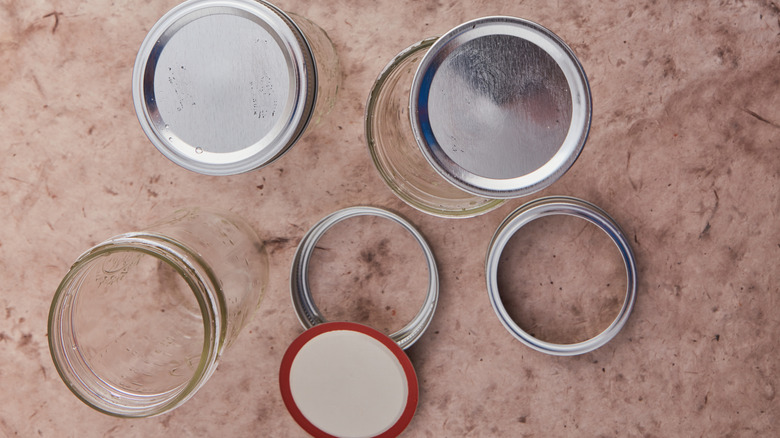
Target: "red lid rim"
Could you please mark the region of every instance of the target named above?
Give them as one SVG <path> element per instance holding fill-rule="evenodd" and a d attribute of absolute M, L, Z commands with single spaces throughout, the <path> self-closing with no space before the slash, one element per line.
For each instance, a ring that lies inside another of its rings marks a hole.
<path fill-rule="evenodd" d="M 290 373 L 293 362 L 298 353 L 309 341 L 322 334 L 333 331 L 349 331 L 358 332 L 369 336 L 380 342 L 391 351 L 401 365 L 407 380 L 407 395 L 406 406 L 397 421 L 389 428 L 375 438 L 386 438 L 397 437 L 410 423 L 415 413 L 419 397 L 418 388 L 418 380 L 411 361 L 401 348 L 389 337 L 373 328 L 361 324 L 350 322 L 329 322 L 317 325 L 306 331 L 294 340 L 290 345 L 284 355 L 280 366 L 279 381 L 282 398 L 286 407 L 295 421 L 307 432 L 315 438 L 339 438 L 321 430 L 307 419 L 299 409 L 293 398 L 290 383 Z"/>

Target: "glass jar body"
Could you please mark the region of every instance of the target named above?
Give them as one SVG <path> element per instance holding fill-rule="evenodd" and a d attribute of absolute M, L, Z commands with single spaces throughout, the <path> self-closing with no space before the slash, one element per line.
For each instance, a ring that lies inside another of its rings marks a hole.
<path fill-rule="evenodd" d="M 317 94 L 315 106 L 309 124 L 314 127 L 318 126 L 334 106 L 339 88 L 341 77 L 338 56 L 333 42 L 324 30 L 306 17 L 293 13 L 287 13 L 297 26 L 305 37 L 307 43 L 312 52 L 317 72 Z"/>
<path fill-rule="evenodd" d="M 63 279 L 53 299 L 49 317 L 49 346 L 54 363 L 63 380 L 72 392 L 88 405 L 102 412 L 122 417 L 146 417 L 167 412 L 189 399 L 208 379 L 215 369 L 222 353 L 235 339 L 259 305 L 267 283 L 268 261 L 263 245 L 251 228 L 238 218 L 194 209 L 180 211 L 172 218 L 139 231 L 118 235 L 95 246 L 80 256 Z"/>
<path fill-rule="evenodd" d="M 471 217 L 491 211 L 502 204 L 503 200 L 486 198 L 468 193 L 456 187 L 436 172 L 423 155 L 412 129 L 410 115 L 410 92 L 417 65 L 430 47 L 438 39 L 434 37 L 422 41 L 411 46 L 400 53 L 387 65 L 374 84 L 367 103 L 365 126 L 368 147 L 375 165 L 385 182 L 397 196 L 412 207 L 427 213 L 443 217 Z"/>

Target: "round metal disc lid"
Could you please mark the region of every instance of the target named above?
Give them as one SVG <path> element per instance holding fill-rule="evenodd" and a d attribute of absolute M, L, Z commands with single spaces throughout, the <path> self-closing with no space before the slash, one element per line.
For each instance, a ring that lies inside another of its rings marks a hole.
<path fill-rule="evenodd" d="M 580 153 L 586 141 L 591 122 L 591 99 L 589 85 L 581 65 L 570 48 L 552 32 L 533 22 L 511 17 L 485 17 L 460 25 L 443 36 L 431 47 L 422 60 L 415 75 L 410 96 L 410 115 L 413 131 L 424 156 L 443 177 L 464 191 L 490 198 L 513 198 L 529 194 L 547 187 L 569 169 Z"/>
<path fill-rule="evenodd" d="M 258 168 L 280 157 L 300 136 L 309 120 L 315 100 L 316 72 L 312 53 L 300 30 L 283 12 L 269 4 L 252 0 L 190 0 L 172 9 L 153 26 L 140 48 L 133 71 L 133 94 L 136 113 L 144 131 L 155 146 L 169 159 L 192 171 L 213 175 L 235 174 Z"/>
<path fill-rule="evenodd" d="M 418 402 L 418 381 L 410 360 L 396 343 L 381 332 L 360 324 L 345 322 L 332 322 L 318 325 L 306 331 L 293 341 L 283 357 L 280 372 L 280 387 L 284 403 L 294 419 L 302 428 L 315 437 L 396 437 L 407 427 L 413 417 Z"/>

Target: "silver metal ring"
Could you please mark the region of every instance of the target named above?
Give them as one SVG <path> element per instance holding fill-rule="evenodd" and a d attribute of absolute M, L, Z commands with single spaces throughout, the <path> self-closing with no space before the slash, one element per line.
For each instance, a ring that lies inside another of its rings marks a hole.
<path fill-rule="evenodd" d="M 590 203 L 573 197 L 546 197 L 529 202 L 517 209 L 500 225 L 490 244 L 486 262 L 486 272 L 487 286 L 491 303 L 500 321 L 511 334 L 528 346 L 538 351 L 553 355 L 566 356 L 582 354 L 595 350 L 608 342 L 622 329 L 629 317 L 635 302 L 637 278 L 635 258 L 628 241 L 617 223 L 605 211 Z M 603 332 L 585 341 L 573 344 L 558 344 L 543 341 L 532 336 L 521 328 L 510 316 L 503 304 L 498 290 L 497 274 L 500 257 L 511 237 L 523 226 L 536 219 L 550 215 L 569 215 L 585 219 L 603 230 L 613 241 L 619 250 L 625 264 L 627 277 L 627 291 L 621 310 L 615 319 Z"/>
<path fill-rule="evenodd" d="M 308 278 L 309 265 L 313 252 L 318 241 L 332 226 L 346 219 L 358 216 L 376 216 L 392 220 L 410 232 L 423 250 L 428 266 L 429 277 L 427 294 L 422 307 L 411 321 L 402 328 L 388 336 L 403 349 L 409 348 L 419 338 L 429 325 L 432 319 L 438 298 L 439 288 L 438 272 L 432 251 L 422 235 L 408 222 L 399 216 L 386 210 L 372 207 L 357 206 L 344 209 L 328 215 L 311 228 L 301 241 L 296 252 L 291 271 L 291 294 L 293 306 L 300 322 L 307 329 L 319 324 L 328 322 L 324 317 L 313 301 Z"/>

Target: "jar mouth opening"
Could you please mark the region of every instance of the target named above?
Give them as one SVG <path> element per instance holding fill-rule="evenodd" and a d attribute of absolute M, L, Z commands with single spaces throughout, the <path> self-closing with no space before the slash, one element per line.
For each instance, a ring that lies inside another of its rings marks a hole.
<path fill-rule="evenodd" d="M 173 240 L 153 234 L 129 233 L 108 240 L 90 249 L 77 259 L 56 290 L 49 314 L 49 348 L 55 367 L 68 388 L 87 405 L 106 414 L 122 417 L 148 417 L 169 411 L 189 399 L 214 371 L 224 337 L 222 294 L 216 293 L 214 276 L 200 258 Z"/>

